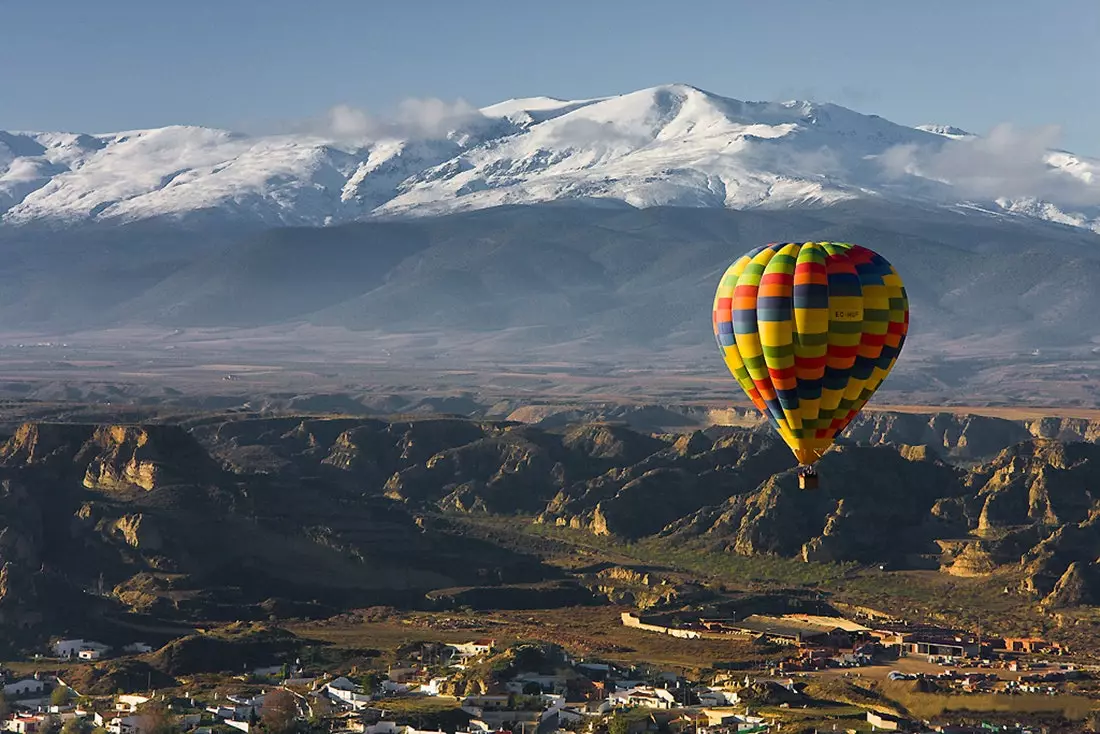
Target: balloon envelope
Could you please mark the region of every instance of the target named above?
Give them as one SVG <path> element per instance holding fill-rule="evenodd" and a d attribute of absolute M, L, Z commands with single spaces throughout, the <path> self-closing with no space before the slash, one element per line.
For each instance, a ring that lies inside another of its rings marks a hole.
<path fill-rule="evenodd" d="M 754 249 L 734 262 L 721 278 L 713 305 L 713 327 L 718 346 L 731 373 L 758 409 L 770 420 L 802 465 L 813 464 L 869 400 L 892 369 L 904 343 L 909 323 L 908 298 L 901 278 L 886 259 L 867 248 L 847 243 L 812 242 L 772 244 Z"/>

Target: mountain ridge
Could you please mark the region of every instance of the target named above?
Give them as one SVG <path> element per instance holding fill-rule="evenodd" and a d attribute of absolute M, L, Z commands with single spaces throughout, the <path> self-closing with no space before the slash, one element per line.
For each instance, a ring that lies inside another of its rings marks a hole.
<path fill-rule="evenodd" d="M 378 217 L 434 215 L 503 205 L 554 201 L 618 203 L 629 207 L 676 206 L 744 209 L 818 207 L 851 200 L 917 201 L 940 206 L 973 207 L 1019 217 L 1047 220 L 1100 232 L 1100 163 L 999 129 L 984 138 L 947 125 L 906 126 L 830 103 L 740 101 L 684 84 L 668 84 L 619 95 L 578 101 L 540 97 L 509 100 L 424 124 L 360 124 L 355 116 L 337 129 L 261 136 L 183 125 L 101 134 L 0 131 L 0 220 L 6 224 L 114 222 L 207 216 L 262 225 L 320 226 Z"/>

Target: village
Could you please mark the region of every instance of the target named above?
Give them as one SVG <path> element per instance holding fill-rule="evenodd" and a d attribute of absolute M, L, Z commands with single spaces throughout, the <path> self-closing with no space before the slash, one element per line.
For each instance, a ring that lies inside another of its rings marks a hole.
<path fill-rule="evenodd" d="M 962 696 L 970 694 L 1063 694 L 1067 685 L 1088 685 L 1100 668 L 1066 661 L 1068 650 L 1038 638 L 993 639 L 968 633 L 883 619 L 873 623 L 804 614 L 750 615 L 742 619 L 674 619 L 623 612 L 623 625 L 687 640 L 737 635 L 782 651 L 763 671 L 719 671 L 706 680 L 690 680 L 676 672 L 593 659 L 579 659 L 548 643 L 519 643 L 502 647 L 491 639 L 410 645 L 386 670 L 325 671 L 295 660 L 276 661 L 231 677 L 230 685 L 87 696 L 58 675 L 40 672 L 24 677 L 2 670 L 4 729 L 15 734 L 206 734 L 261 731 L 270 734 L 317 731 L 363 734 L 432 734 L 598 732 L 612 734 L 747 734 L 809 730 L 796 728 L 787 712 L 810 711 L 821 704 L 806 689 L 812 681 L 832 678 L 919 682 L 926 689 Z M 881 706 L 838 717 L 834 731 L 971 731 L 965 728 L 905 718 Z M 151 646 L 136 642 L 116 650 L 94 640 L 56 640 L 46 653 L 35 656 L 43 672 L 55 661 L 95 661 L 150 652 Z M 1022 726 L 1010 731 L 1040 731 Z"/>

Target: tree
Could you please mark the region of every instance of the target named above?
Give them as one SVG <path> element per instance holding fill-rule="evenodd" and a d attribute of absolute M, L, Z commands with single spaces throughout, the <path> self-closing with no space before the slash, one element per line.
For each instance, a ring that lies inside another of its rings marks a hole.
<path fill-rule="evenodd" d="M 266 694 L 264 698 L 261 722 L 264 729 L 268 734 L 291 734 L 297 730 L 298 705 L 294 695 L 285 689 L 276 689 Z"/>
<path fill-rule="evenodd" d="M 83 734 L 84 724 L 82 720 L 78 718 L 72 718 L 64 723 L 61 728 L 60 734 Z"/>
<path fill-rule="evenodd" d="M 5 695 L 1 689 L 0 692 L 0 720 L 6 720 L 10 714 L 10 707 Z"/>
<path fill-rule="evenodd" d="M 368 695 L 373 693 L 378 687 L 382 681 L 388 678 L 387 674 L 376 671 L 368 671 L 360 676 L 359 681 L 360 685 Z"/>
<path fill-rule="evenodd" d="M 628 734 L 630 726 L 630 722 L 624 714 L 619 713 L 612 716 L 608 723 L 608 730 L 609 734 Z"/>
<path fill-rule="evenodd" d="M 158 702 L 148 704 L 141 709 L 143 734 L 177 734 L 180 728 L 174 714 L 164 705 Z"/>
<path fill-rule="evenodd" d="M 539 695 L 543 692 L 541 684 L 535 681 L 531 681 L 524 685 L 522 691 L 524 694 L 531 695 Z"/>
<path fill-rule="evenodd" d="M 64 706 L 69 702 L 70 696 L 70 692 L 68 688 L 64 686 L 58 686 L 51 691 L 50 702 L 52 706 Z"/>

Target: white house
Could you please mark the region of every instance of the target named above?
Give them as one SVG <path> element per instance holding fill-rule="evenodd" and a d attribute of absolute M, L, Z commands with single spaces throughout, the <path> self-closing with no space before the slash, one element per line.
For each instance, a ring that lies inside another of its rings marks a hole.
<path fill-rule="evenodd" d="M 153 646 L 140 642 L 136 642 L 127 645 L 123 648 L 124 652 L 135 654 L 145 654 L 153 651 Z"/>
<path fill-rule="evenodd" d="M 380 721 L 376 723 L 365 727 L 365 734 L 398 734 L 399 730 L 405 727 L 399 727 L 394 721 Z"/>
<path fill-rule="evenodd" d="M 110 650 L 109 646 L 102 643 L 80 639 L 69 639 L 59 641 L 53 645 L 53 651 L 56 657 L 67 659 L 77 658 L 82 650 L 97 650 L 101 655 Z"/>
<path fill-rule="evenodd" d="M 250 698 L 245 696 L 229 695 L 226 699 L 236 706 L 232 709 L 232 716 L 228 717 L 225 723 L 232 725 L 232 720 L 247 722 L 253 715 L 257 716 L 261 716 L 265 697 L 265 693 Z"/>
<path fill-rule="evenodd" d="M 453 655 L 465 660 L 489 653 L 493 650 L 493 640 L 476 640 L 471 642 L 449 645 L 447 646 L 453 651 Z"/>
<path fill-rule="evenodd" d="M 431 679 L 427 685 L 420 687 L 422 691 L 431 696 L 437 696 L 441 695 L 442 686 L 449 680 L 445 677 L 436 677 Z"/>
<path fill-rule="evenodd" d="M 720 689 L 706 687 L 702 687 L 695 690 L 695 693 L 698 698 L 701 705 L 708 707 L 720 707 L 729 705 L 737 702 L 729 699 L 729 694 Z"/>
<path fill-rule="evenodd" d="M 205 710 L 220 719 L 232 719 L 235 715 L 237 709 L 221 706 L 217 706 L 213 707 L 209 707 Z"/>
<path fill-rule="evenodd" d="M 149 702 L 151 698 L 146 696 L 131 694 L 123 694 L 118 696 L 115 707 L 116 711 L 124 713 L 135 713 L 139 707 Z"/>
<path fill-rule="evenodd" d="M 41 715 L 17 715 L 4 722 L 5 730 L 19 734 L 37 734 L 43 727 L 45 721 L 45 717 Z"/>
<path fill-rule="evenodd" d="M 128 715 L 130 716 L 117 717 L 107 723 L 106 727 L 110 734 L 144 734 L 144 727 L 146 724 L 146 718 L 139 715 Z"/>
<path fill-rule="evenodd" d="M 86 661 L 94 661 L 99 660 L 103 657 L 103 652 L 97 649 L 90 649 L 83 649 L 78 652 L 78 659 Z"/>
<path fill-rule="evenodd" d="M 391 680 L 383 680 L 380 685 L 381 688 L 384 693 L 395 694 L 399 694 L 408 692 L 409 688 L 407 684 L 403 683 L 399 683 Z"/>
<path fill-rule="evenodd" d="M 330 689 L 335 689 L 343 691 L 361 691 L 360 687 L 347 678 L 348 677 L 341 676 L 328 683 L 326 687 Z"/>
<path fill-rule="evenodd" d="M 612 694 L 610 698 L 614 704 L 635 707 L 641 707 L 657 709 L 670 709 L 676 706 L 676 700 L 671 693 L 664 689 L 647 686 L 640 686 L 624 691 L 618 691 Z"/>
<path fill-rule="evenodd" d="M 29 695 L 46 693 L 47 685 L 46 681 L 33 678 L 26 678 L 9 683 L 4 685 L 3 691 L 6 696 L 15 698 L 24 697 Z"/>
<path fill-rule="evenodd" d="M 358 710 L 359 709 L 367 708 L 372 700 L 372 696 L 353 690 L 345 690 L 341 688 L 326 687 L 325 692 L 331 699 L 345 703 Z"/>
<path fill-rule="evenodd" d="M 558 675 L 543 675 L 535 673 L 521 673 L 512 680 L 505 684 L 505 689 L 512 693 L 522 693 L 524 688 L 530 684 L 538 684 L 540 691 L 564 691 L 568 680 L 566 676 Z"/>
<path fill-rule="evenodd" d="M 250 725 L 249 721 L 244 721 L 229 719 L 222 722 L 229 726 L 240 730 L 246 733 L 250 731 Z"/>

